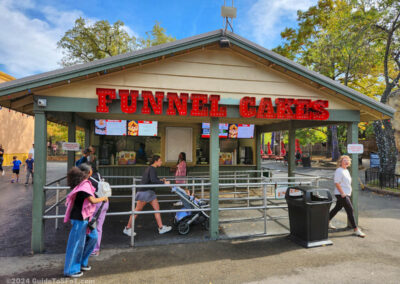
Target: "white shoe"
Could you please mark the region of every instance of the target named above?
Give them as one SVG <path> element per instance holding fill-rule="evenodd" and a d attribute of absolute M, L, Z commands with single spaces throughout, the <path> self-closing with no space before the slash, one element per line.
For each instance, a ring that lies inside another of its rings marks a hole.
<path fill-rule="evenodd" d="M 89 266 L 81 266 L 81 270 L 84 271 L 90 271 L 91 270 L 91 266 L 87 265 Z"/>
<path fill-rule="evenodd" d="M 128 236 L 131 236 L 132 235 L 132 231 L 131 228 L 127 228 L 125 227 L 123 231 L 124 234 Z M 136 236 L 136 234 L 134 231 L 133 236 Z"/>
<path fill-rule="evenodd" d="M 364 238 L 366 237 L 366 234 L 362 232 L 358 227 L 354 232 L 354 236 L 355 235 L 359 237 Z"/>
<path fill-rule="evenodd" d="M 330 222 L 329 221 L 328 228 L 329 229 L 335 230 L 338 228 L 336 227 Z"/>
<path fill-rule="evenodd" d="M 82 276 L 83 276 L 83 272 L 81 270 L 80 272 L 67 276 L 73 278 L 78 278 Z"/>
<path fill-rule="evenodd" d="M 183 206 L 183 205 L 182 201 L 177 201 L 179 202 L 176 202 L 172 205 L 175 206 Z"/>
<path fill-rule="evenodd" d="M 172 227 L 171 226 L 167 226 L 163 225 L 162 227 L 158 229 L 159 233 L 159 234 L 163 234 L 168 232 L 172 230 Z"/>

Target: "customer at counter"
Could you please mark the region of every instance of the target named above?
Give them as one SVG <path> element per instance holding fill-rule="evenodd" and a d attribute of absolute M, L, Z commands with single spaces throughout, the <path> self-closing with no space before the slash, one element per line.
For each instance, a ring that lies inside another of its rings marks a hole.
<path fill-rule="evenodd" d="M 135 211 L 142 211 L 144 207 L 147 203 L 151 204 L 154 210 L 158 211 L 160 208 L 154 188 L 137 188 L 136 199 L 137 203 L 136 206 Z M 170 182 L 163 179 L 159 179 L 157 175 L 156 168 L 162 166 L 162 161 L 159 155 L 153 155 L 151 162 L 151 166 L 147 167 L 143 174 L 141 182 L 142 185 L 151 184 L 170 184 Z M 163 225 L 160 213 L 154 213 L 155 217 L 158 227 L 159 234 L 163 234 L 169 232 L 172 228 L 168 226 Z M 129 236 L 133 235 L 132 234 L 132 217 L 131 215 L 129 221 L 125 229 L 124 227 L 123 233 Z M 136 219 L 138 215 L 135 215 L 135 219 Z M 136 235 L 136 233 L 133 234 Z"/>

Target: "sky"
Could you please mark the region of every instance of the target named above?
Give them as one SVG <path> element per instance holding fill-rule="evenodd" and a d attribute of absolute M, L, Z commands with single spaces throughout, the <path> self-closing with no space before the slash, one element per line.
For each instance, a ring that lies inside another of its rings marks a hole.
<path fill-rule="evenodd" d="M 17 78 L 23 77 L 61 68 L 62 50 L 57 48 L 57 43 L 68 29 L 73 27 L 75 19 L 82 17 L 91 21 L 108 20 L 111 24 L 118 20 L 123 21 L 129 34 L 138 37 L 143 37 L 154 25 L 158 21 L 162 27 L 166 29 L 167 34 L 180 39 L 223 28 L 224 21 L 220 14 L 224 1 L 220 0 L 125 0 L 103 1 L 87 0 L 82 1 L 70 0 L 0 0 L 0 70 Z M 269 49 L 276 47 L 281 43 L 280 33 L 286 27 L 296 27 L 297 10 L 306 10 L 311 6 L 316 4 L 317 0 L 235 0 L 234 5 L 237 9 L 237 18 L 233 20 L 233 28 L 235 33 Z M 233 1 L 227 0 L 226 5 L 231 6 Z"/>

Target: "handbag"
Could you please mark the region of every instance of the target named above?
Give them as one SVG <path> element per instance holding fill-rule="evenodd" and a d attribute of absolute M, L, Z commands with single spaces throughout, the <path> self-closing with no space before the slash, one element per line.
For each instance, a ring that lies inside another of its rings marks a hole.
<path fill-rule="evenodd" d="M 104 205 L 106 203 L 103 201 L 100 207 L 97 211 L 93 217 L 88 223 L 88 227 L 90 231 L 91 231 L 97 228 L 97 221 Z"/>

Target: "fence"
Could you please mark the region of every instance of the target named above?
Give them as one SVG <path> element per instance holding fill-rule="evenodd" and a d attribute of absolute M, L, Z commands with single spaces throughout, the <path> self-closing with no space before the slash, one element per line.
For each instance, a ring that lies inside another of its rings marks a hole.
<path fill-rule="evenodd" d="M 381 189 L 386 188 L 396 189 L 399 190 L 399 187 L 400 175 L 392 174 L 381 173 L 378 168 L 370 168 L 365 171 L 365 183 L 368 185 L 380 187 Z"/>
<path fill-rule="evenodd" d="M 278 188 L 297 185 L 317 185 L 319 182 L 319 177 L 272 177 L 270 172 L 267 177 L 263 176 L 265 170 L 236 173 L 224 173 L 219 179 L 219 211 L 234 211 L 253 210 L 262 213 L 261 217 L 249 218 L 231 218 L 228 220 L 220 220 L 220 223 L 233 223 L 254 221 L 255 220 L 264 222 L 264 229 L 262 234 L 250 234 L 239 237 L 260 236 L 267 236 L 267 220 L 274 220 L 288 218 L 287 211 L 284 216 L 267 217 L 267 210 L 282 209 L 287 210 L 286 202 L 278 203 L 271 203 L 271 200 L 277 200 L 276 192 Z M 172 209 L 139 211 L 135 211 L 135 199 L 137 188 L 170 188 L 175 185 L 144 185 L 138 184 L 141 177 L 113 176 L 108 176 L 107 180 L 120 179 L 125 179 L 126 185 L 112 185 L 113 190 L 122 190 L 121 194 L 110 197 L 111 199 L 118 198 L 127 198 L 132 204 L 131 211 L 119 212 L 109 212 L 106 216 L 132 216 L 132 228 L 134 228 L 135 215 L 162 213 L 160 214 L 183 212 L 204 212 L 209 214 L 210 208 L 192 209 Z M 59 208 L 65 199 L 65 197 L 60 200 L 59 195 L 62 190 L 68 191 L 69 187 L 59 185 L 61 179 L 44 186 L 45 193 L 49 191 L 56 191 L 56 202 L 46 209 L 43 218 L 44 220 L 64 218 L 64 215 L 59 215 Z M 195 177 L 186 177 L 187 183 L 183 184 L 179 184 L 179 186 L 190 188 L 194 194 L 196 194 L 206 201 L 210 201 L 210 185 L 209 176 L 203 176 Z M 178 201 L 176 194 L 171 194 L 168 189 L 167 194 L 158 194 L 159 202 L 172 203 Z M 130 245 L 134 247 L 134 233 L 130 240 Z M 55 208 L 56 209 L 53 215 L 48 214 Z M 176 177 L 168 177 L 168 179 L 174 180 Z M 59 223 L 56 220 L 56 229 Z"/>

